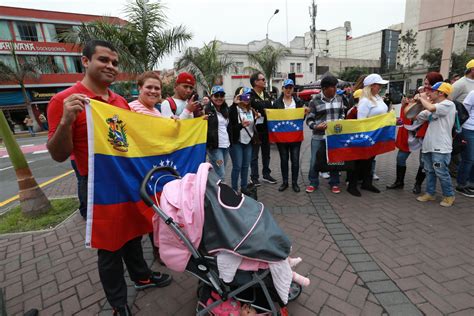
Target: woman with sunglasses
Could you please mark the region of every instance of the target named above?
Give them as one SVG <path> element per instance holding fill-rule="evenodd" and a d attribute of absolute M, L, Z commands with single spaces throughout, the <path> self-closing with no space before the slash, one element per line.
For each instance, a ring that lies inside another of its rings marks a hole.
<path fill-rule="evenodd" d="M 300 188 L 298 185 L 299 161 L 301 142 L 292 142 L 290 143 L 277 143 L 276 142 L 280 157 L 280 165 L 283 181 L 278 190 L 283 191 L 288 188 L 289 178 L 289 172 L 288 163 L 291 158 L 291 165 L 292 185 L 293 191 L 300 192 Z M 286 79 L 283 84 L 283 91 L 280 97 L 276 99 L 273 105 L 275 109 L 291 109 L 303 107 L 303 102 L 297 98 L 293 97 L 294 87 L 294 82 L 290 79 Z"/>
<path fill-rule="evenodd" d="M 261 115 L 251 108 L 250 103 L 251 88 L 243 88 L 238 88 L 235 94 L 234 102 L 229 109 L 229 126 L 231 146 L 230 149 L 230 154 L 232 162 L 231 183 L 232 188 L 237 192 L 239 188 L 239 176 L 240 178 L 240 191 L 245 194 L 247 193 L 248 179 L 249 168 L 252 156 L 252 148 L 254 135 L 256 135 L 255 122 Z"/>
<path fill-rule="evenodd" d="M 211 94 L 209 103 L 205 105 L 204 110 L 208 117 L 207 149 L 209 160 L 217 174 L 222 181 L 225 181 L 225 169 L 227 164 L 230 142 L 228 129 L 229 119 L 229 108 L 225 100 L 225 92 L 223 87 L 217 85 L 211 88 Z"/>

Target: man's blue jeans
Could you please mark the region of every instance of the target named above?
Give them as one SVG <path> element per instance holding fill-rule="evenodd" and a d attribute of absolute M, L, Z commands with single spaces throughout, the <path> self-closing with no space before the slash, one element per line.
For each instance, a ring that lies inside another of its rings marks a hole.
<path fill-rule="evenodd" d="M 225 181 L 225 169 L 227 164 L 228 158 L 229 149 L 227 148 L 217 148 L 213 149 L 208 149 L 208 154 L 209 160 L 215 171 L 219 177 L 222 181 Z"/>
<path fill-rule="evenodd" d="M 464 149 L 461 153 L 461 159 L 457 175 L 457 183 L 459 187 L 466 187 L 469 181 L 471 185 L 474 185 L 474 130 L 470 130 L 463 128 L 462 133 L 463 138 L 468 142 Z"/>
<path fill-rule="evenodd" d="M 324 146 L 324 140 L 311 139 L 311 156 L 309 172 L 308 177 L 310 184 L 311 185 L 317 187 L 319 186 L 319 175 L 317 171 L 315 171 L 315 166 L 317 157 L 317 153 L 319 149 L 323 144 Z M 338 186 L 340 182 L 339 177 L 339 172 L 337 171 L 333 171 L 329 173 L 330 175 L 329 185 L 332 186 Z"/>
<path fill-rule="evenodd" d="M 232 162 L 231 182 L 233 190 L 238 191 L 239 175 L 241 181 L 240 185 L 241 189 L 246 189 L 248 184 L 248 177 L 250 162 L 252 158 L 252 143 L 247 144 L 237 143 L 233 143 L 230 148 L 230 154 Z"/>
<path fill-rule="evenodd" d="M 431 152 L 427 153 L 422 153 L 423 157 L 424 167 L 426 174 L 427 183 L 426 184 L 426 193 L 433 195 L 435 194 L 436 186 L 436 179 L 439 178 L 443 195 L 443 196 L 447 197 L 454 196 L 454 192 L 448 167 L 451 157 L 451 153 L 438 153 Z"/>

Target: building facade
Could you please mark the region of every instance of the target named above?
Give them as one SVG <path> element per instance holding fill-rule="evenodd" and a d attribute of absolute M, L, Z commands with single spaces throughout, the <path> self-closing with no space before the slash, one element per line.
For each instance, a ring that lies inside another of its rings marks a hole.
<path fill-rule="evenodd" d="M 33 113 L 37 120 L 40 113 L 46 113 L 46 107 L 51 97 L 58 92 L 72 85 L 83 78 L 81 59 L 81 47 L 75 43 L 65 43 L 59 35 L 65 32 L 72 31 L 83 23 L 87 23 L 95 20 L 106 19 L 112 23 L 123 24 L 127 23 L 119 18 L 38 10 L 0 6 L 0 60 L 14 70 L 16 62 L 12 53 L 14 51 L 18 64 L 29 63 L 37 66 L 37 75 L 25 78 L 26 93 L 32 105 Z M 17 130 L 20 129 L 24 118 L 27 114 L 26 101 L 18 82 L 13 81 L 9 82 L 3 81 L 0 85 L 0 109 L 4 111 L 8 119 L 14 122 Z"/>

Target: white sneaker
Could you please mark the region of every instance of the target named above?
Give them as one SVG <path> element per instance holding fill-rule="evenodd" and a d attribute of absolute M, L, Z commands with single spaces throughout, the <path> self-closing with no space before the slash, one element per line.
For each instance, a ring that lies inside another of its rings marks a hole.
<path fill-rule="evenodd" d="M 379 180 L 380 179 L 379 176 L 374 173 L 373 176 L 373 180 Z"/>
<path fill-rule="evenodd" d="M 330 178 L 330 174 L 327 172 L 320 172 L 320 176 L 325 179 L 329 179 Z"/>

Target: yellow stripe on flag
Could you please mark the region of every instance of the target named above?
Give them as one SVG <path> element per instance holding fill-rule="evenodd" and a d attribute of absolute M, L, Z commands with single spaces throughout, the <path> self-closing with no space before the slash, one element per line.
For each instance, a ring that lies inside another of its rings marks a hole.
<path fill-rule="evenodd" d="M 375 116 L 365 119 L 343 120 L 335 121 L 331 121 L 327 122 L 326 136 L 334 135 L 348 134 L 373 131 L 386 126 L 392 126 L 396 125 L 396 120 L 395 113 L 396 112 L 392 111 L 388 113 Z"/>
<path fill-rule="evenodd" d="M 297 108 L 295 109 L 266 109 L 267 120 L 271 121 L 274 120 L 290 120 L 303 119 L 304 117 L 304 108 Z"/>
<path fill-rule="evenodd" d="M 193 145 L 205 143 L 207 138 L 207 121 L 201 118 L 182 120 L 175 120 L 167 118 L 158 118 L 153 116 L 136 113 L 113 106 L 94 100 L 90 100 L 94 125 L 94 135 L 102 135 L 102 137 L 95 137 L 94 144 L 94 150 L 95 154 L 101 154 L 128 157 L 143 157 L 156 155 L 158 152 L 161 155 L 170 153 Z M 125 141 L 127 146 L 121 146 L 119 141 Z M 122 139 L 124 134 L 126 139 Z"/>

